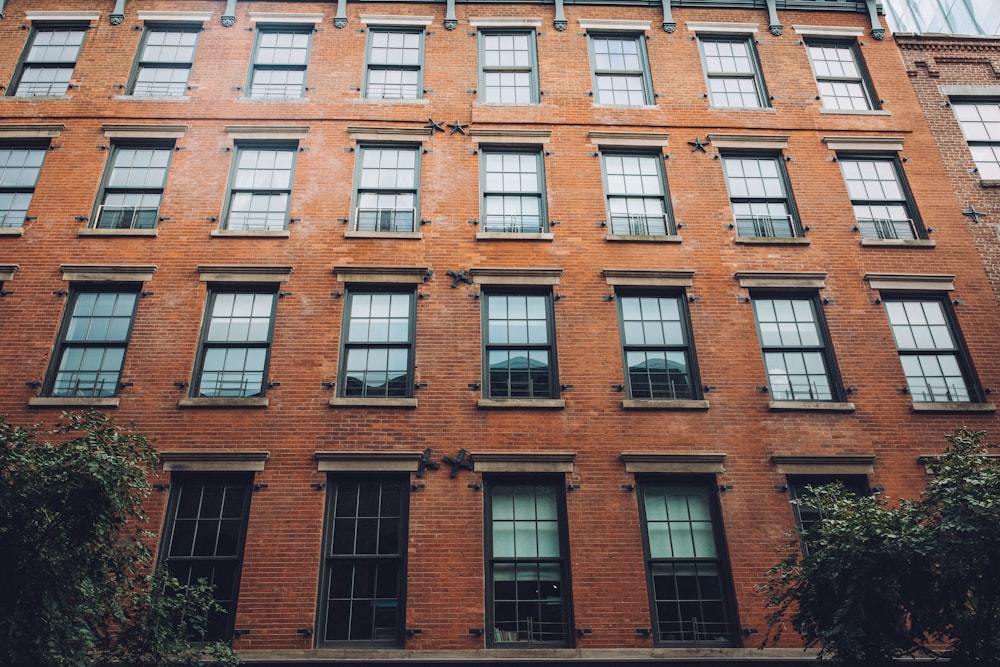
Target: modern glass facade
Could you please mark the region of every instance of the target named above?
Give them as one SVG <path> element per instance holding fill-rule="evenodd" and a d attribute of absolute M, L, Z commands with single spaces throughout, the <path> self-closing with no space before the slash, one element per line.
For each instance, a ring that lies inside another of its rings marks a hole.
<path fill-rule="evenodd" d="M 996 0 L 883 0 L 886 15 L 891 29 L 896 32 L 931 33 L 995 36 L 1000 35 L 1000 14 L 996 10 Z"/>

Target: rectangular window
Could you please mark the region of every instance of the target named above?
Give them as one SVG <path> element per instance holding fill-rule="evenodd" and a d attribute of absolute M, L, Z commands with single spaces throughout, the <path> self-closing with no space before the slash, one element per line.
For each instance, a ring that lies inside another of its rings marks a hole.
<path fill-rule="evenodd" d="M 788 238 L 800 236 L 801 232 L 795 217 L 786 173 L 780 156 L 724 155 L 722 162 L 737 233 L 741 237 L 772 238 Z"/>
<path fill-rule="evenodd" d="M 171 479 L 171 490 L 159 559 L 182 584 L 193 584 L 202 578 L 215 587 L 212 595 L 224 610 L 210 614 L 205 635 L 196 639 L 207 641 L 227 640 L 232 636 L 250 505 L 252 475 L 244 474 L 210 475 L 204 474 L 175 475 Z"/>
<path fill-rule="evenodd" d="M 839 160 L 862 238 L 897 240 L 921 238 L 925 236 L 922 227 L 915 218 L 915 210 L 896 158 L 850 158 L 840 157 Z"/>
<path fill-rule="evenodd" d="M 367 66 L 364 97 L 379 99 L 417 99 L 422 97 L 423 31 L 407 30 L 371 29 L 369 33 Z"/>
<path fill-rule="evenodd" d="M 117 395 L 121 372 L 136 310 L 138 295 L 137 289 L 122 289 L 74 288 L 71 292 L 56 348 L 45 394 L 56 397 L 111 397 Z"/>
<path fill-rule="evenodd" d="M 12 228 L 23 226 L 34 190 L 47 150 L 45 145 L 15 143 L 0 145 L 0 227 Z"/>
<path fill-rule="evenodd" d="M 345 397 L 391 398 L 412 396 L 415 303 L 414 292 L 371 288 L 351 288 L 347 290 L 341 358 L 341 378 L 338 385 Z"/>
<path fill-rule="evenodd" d="M 665 295 L 626 292 L 618 294 L 621 335 L 626 372 L 628 395 L 631 399 L 660 400 L 696 399 L 701 397 L 696 377 L 686 300 L 683 294 Z"/>
<path fill-rule="evenodd" d="M 981 180 L 1000 180 L 1000 102 L 992 101 L 980 101 L 978 102 L 954 102 L 952 106 L 968 145 Z"/>
<path fill-rule="evenodd" d="M 105 229 L 153 229 L 156 225 L 170 160 L 173 150 L 172 146 L 138 145 L 123 145 L 117 144 L 113 147 L 98 200 L 98 204 L 93 227 Z"/>
<path fill-rule="evenodd" d="M 491 398 L 557 398 L 559 393 L 556 369 L 551 292 L 537 293 L 491 291 L 483 293 L 483 318 L 486 395 Z"/>
<path fill-rule="evenodd" d="M 331 477 L 328 482 L 324 554 L 319 613 L 320 645 L 402 646 L 405 618 L 406 565 L 409 481 L 405 476 L 381 478 L 355 476 L 343 479 Z"/>
<path fill-rule="evenodd" d="M 538 480 L 521 483 L 487 483 L 486 528 L 487 576 L 487 647 L 566 647 L 572 645 L 572 629 L 564 483 Z"/>
<path fill-rule="evenodd" d="M 836 482 L 841 482 L 850 493 L 860 496 L 868 495 L 867 477 L 858 475 L 834 476 L 821 475 L 817 476 L 788 476 L 788 486 L 793 500 L 803 500 L 814 496 L 810 488 L 823 486 Z M 808 531 L 822 519 L 822 513 L 817 509 L 807 505 L 793 504 L 792 506 L 797 528 L 800 533 Z M 802 543 L 805 550 L 807 545 Z"/>
<path fill-rule="evenodd" d="M 841 400 L 842 394 L 831 347 L 826 339 L 826 328 L 816 295 L 796 297 L 781 295 L 756 294 L 751 297 L 771 398 L 777 401 L 828 401 Z"/>
<path fill-rule="evenodd" d="M 699 40 L 708 87 L 710 103 L 714 107 L 759 108 L 769 106 L 754 46 L 751 37 L 700 36 Z"/>
<path fill-rule="evenodd" d="M 738 644 L 738 627 L 732 603 L 732 590 L 714 485 L 708 481 L 660 481 L 655 479 L 640 482 L 641 499 L 640 506 L 655 643 L 662 645 L 702 645 L 733 646 Z"/>
<path fill-rule="evenodd" d="M 354 230 L 366 232 L 416 232 L 420 148 L 415 146 L 360 146 L 358 153 L 357 169 L 356 210 Z"/>
<path fill-rule="evenodd" d="M 523 151 L 507 151 L 488 149 L 482 151 L 480 163 L 482 175 L 482 207 L 483 215 L 482 228 L 483 232 L 538 233 L 548 231 L 544 193 L 545 189 L 542 155 L 540 150 Z"/>
<path fill-rule="evenodd" d="M 201 27 L 196 25 L 189 26 L 148 26 L 144 33 L 132 81 L 128 89 L 130 94 L 137 96 L 149 96 L 182 97 L 186 95 L 189 76 L 191 71 L 196 47 Z"/>
<path fill-rule="evenodd" d="M 526 105 L 538 102 L 537 60 L 534 31 L 484 31 L 480 32 L 480 102 L 487 104 L 499 104 Z"/>
<path fill-rule="evenodd" d="M 237 145 L 234 159 L 229 200 L 223 228 L 231 230 L 268 231 L 287 229 L 296 151 L 295 145 Z"/>
<path fill-rule="evenodd" d="M 653 103 L 653 97 L 643 35 L 601 35 L 589 34 L 595 103 L 602 105 L 623 105 L 634 106 L 649 105 Z"/>
<path fill-rule="evenodd" d="M 870 110 L 879 108 L 860 57 L 860 53 L 855 43 L 850 43 L 810 40 L 806 45 L 807 50 L 824 108 L 835 110 Z"/>
<path fill-rule="evenodd" d="M 85 25 L 33 27 L 20 64 L 12 82 L 6 94 L 21 97 L 48 96 L 60 96 L 66 94 L 87 29 Z"/>
<path fill-rule="evenodd" d="M 241 398 L 263 396 L 264 392 L 277 298 L 275 291 L 233 291 L 211 289 L 209 294 L 201 338 L 200 358 L 193 386 L 192 397 L 232 397 Z"/>
<path fill-rule="evenodd" d="M 661 154 L 615 153 L 603 152 L 602 156 L 610 231 L 612 235 L 664 236 L 675 232 L 669 214 L 663 158 Z"/>
<path fill-rule="evenodd" d="M 309 58 L 312 28 L 260 27 L 257 31 L 255 45 L 248 86 L 248 96 L 254 98 L 300 98 L 304 96 L 306 74 Z"/>
<path fill-rule="evenodd" d="M 967 402 L 979 400 L 978 389 L 973 379 L 969 363 L 948 303 L 944 297 L 883 297 L 886 311 L 911 396 L 915 402 Z"/>

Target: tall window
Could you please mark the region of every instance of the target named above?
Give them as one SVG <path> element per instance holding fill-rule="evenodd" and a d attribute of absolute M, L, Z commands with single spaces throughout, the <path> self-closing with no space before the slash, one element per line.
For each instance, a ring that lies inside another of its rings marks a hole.
<path fill-rule="evenodd" d="M 731 583 L 721 530 L 714 485 L 706 481 L 660 481 L 654 479 L 640 483 L 641 497 L 640 506 L 655 640 L 657 644 L 687 644 L 732 646 L 737 644 L 737 623 L 732 605 Z"/>
<path fill-rule="evenodd" d="M 127 145 L 114 145 L 98 200 L 97 214 L 94 218 L 94 227 L 112 229 L 153 229 L 156 224 L 171 155 L 173 151 L 171 146 Z"/>
<path fill-rule="evenodd" d="M 556 369 L 551 292 L 531 293 L 490 291 L 483 293 L 484 305 L 483 318 L 486 394 L 492 398 L 557 398 L 559 392 Z"/>
<path fill-rule="evenodd" d="M 807 501 L 814 496 L 811 489 L 840 481 L 850 493 L 860 496 L 869 494 L 866 476 L 860 475 L 854 475 L 838 476 L 821 475 L 817 476 L 791 476 L 787 479 L 792 500 Z M 792 504 L 793 511 L 797 528 L 800 534 L 805 533 L 822 520 L 823 516 L 821 510 L 807 504 Z M 809 552 L 808 543 L 803 539 L 802 544 L 804 551 Z"/>
<path fill-rule="evenodd" d="M 359 151 L 354 229 L 358 231 L 379 232 L 415 232 L 416 228 L 419 173 L 419 147 L 373 146 L 361 146 Z"/>
<path fill-rule="evenodd" d="M 374 288 L 352 288 L 348 290 L 345 306 L 345 319 L 341 360 L 341 390 L 344 397 L 367 397 L 390 398 L 412 396 L 412 384 L 415 308 L 414 291 L 393 291 Z"/>
<path fill-rule="evenodd" d="M 185 96 L 201 26 L 148 26 L 144 33 L 132 81 L 128 89 L 131 94 L 137 96 L 159 96 L 180 97 Z"/>
<path fill-rule="evenodd" d="M 391 99 L 417 99 L 422 97 L 423 31 L 407 30 L 395 30 L 377 28 L 369 30 L 368 58 L 364 96 L 368 98 Z"/>
<path fill-rule="evenodd" d="M 758 108 L 768 106 L 762 77 L 754 48 L 750 37 L 735 37 L 703 36 L 699 38 L 711 105 L 717 107 Z"/>
<path fill-rule="evenodd" d="M 554 482 L 488 483 L 486 546 L 488 574 L 487 589 L 487 645 L 492 647 L 521 646 L 555 647 L 571 645 L 572 614 L 568 582 L 569 572 L 564 485 Z"/>
<path fill-rule="evenodd" d="M 773 400 L 812 401 L 825 401 L 840 400 L 842 392 L 837 377 L 832 351 L 826 338 L 825 325 L 816 297 L 796 297 L 764 294 L 753 296 L 753 306 L 768 382 L 768 390 Z"/>
<path fill-rule="evenodd" d="M 230 397 L 241 398 L 262 396 L 264 392 L 276 304 L 275 291 L 233 291 L 212 289 L 209 294 L 207 308 L 202 330 L 199 362 L 191 396 L 206 397 Z"/>
<path fill-rule="evenodd" d="M 287 229 L 296 147 L 287 145 L 238 145 L 235 153 L 228 206 L 223 225 L 225 229 L 263 231 Z"/>
<path fill-rule="evenodd" d="M 541 151 L 505 151 L 490 149 L 483 151 L 481 156 L 483 211 L 482 230 L 486 232 L 534 233 L 547 231 L 548 227 L 545 209 L 543 165 Z"/>
<path fill-rule="evenodd" d="M 245 474 L 210 475 L 206 474 L 174 475 L 171 479 L 171 492 L 159 559 L 182 584 L 193 584 L 202 578 L 213 586 L 213 596 L 223 610 L 211 613 L 204 636 L 196 638 L 204 641 L 227 640 L 232 636 L 250 505 L 252 476 Z"/>
<path fill-rule="evenodd" d="M 668 212 L 663 157 L 658 154 L 609 153 L 602 153 L 610 231 L 612 235 L 662 236 L 673 233 L 673 227 Z"/>
<path fill-rule="evenodd" d="M 646 56 L 644 40 L 642 35 L 598 35 L 591 34 L 589 38 L 595 102 L 602 105 L 626 105 L 635 106 L 652 104 L 653 99 L 648 62 Z"/>
<path fill-rule="evenodd" d="M 535 36 L 533 31 L 485 31 L 480 32 L 480 101 L 487 104 L 511 104 L 524 105 L 538 102 L 538 84 Z"/>
<path fill-rule="evenodd" d="M 327 503 L 320 605 L 320 645 L 400 646 L 403 642 L 406 567 L 409 480 L 404 477 L 381 478 L 356 476 L 349 478 L 330 478 L 327 485 Z"/>
<path fill-rule="evenodd" d="M 1000 102 L 992 101 L 957 103 L 952 104 L 955 113 L 967 142 L 981 180 L 1000 180 Z"/>
<path fill-rule="evenodd" d="M 0 145 L 0 227 L 21 227 L 25 220 L 34 190 L 47 150 L 45 146 L 15 143 Z"/>
<path fill-rule="evenodd" d="M 304 95 L 306 71 L 308 65 L 312 28 L 260 27 L 257 32 L 253 59 L 248 87 L 248 96 L 255 98 L 300 98 Z"/>
<path fill-rule="evenodd" d="M 835 110 L 869 110 L 878 108 L 871 86 L 861 60 L 856 44 L 850 43 L 810 40 L 806 46 L 807 50 L 824 108 Z"/>
<path fill-rule="evenodd" d="M 789 238 L 800 234 L 794 215 L 787 179 L 780 156 L 729 155 L 723 157 L 723 166 L 737 233 L 741 237 Z"/>
<path fill-rule="evenodd" d="M 840 164 L 862 238 L 878 239 L 913 239 L 924 237 L 922 227 L 915 219 L 914 208 L 897 162 L 894 158 L 840 158 Z"/>
<path fill-rule="evenodd" d="M 92 288 L 72 289 L 57 344 L 45 394 L 57 397 L 111 397 L 117 395 L 122 368 L 136 309 L 138 294 L 135 289 L 119 290 Z"/>
<path fill-rule="evenodd" d="M 695 399 L 701 395 L 698 389 L 685 299 L 683 294 L 663 295 L 648 293 L 623 293 L 618 296 L 622 343 L 626 369 L 628 396 L 633 399 L 669 400 L 676 399 Z"/>
<path fill-rule="evenodd" d="M 973 379 L 970 366 L 948 304 L 944 298 L 932 297 L 889 297 L 884 300 L 886 311 L 911 396 L 915 402 L 966 402 L 979 400 L 978 388 Z"/>
<path fill-rule="evenodd" d="M 22 97 L 47 96 L 60 96 L 66 94 L 87 28 L 82 25 L 72 25 L 58 26 L 52 25 L 33 28 L 24 54 L 11 84 L 7 89 L 7 94 Z"/>

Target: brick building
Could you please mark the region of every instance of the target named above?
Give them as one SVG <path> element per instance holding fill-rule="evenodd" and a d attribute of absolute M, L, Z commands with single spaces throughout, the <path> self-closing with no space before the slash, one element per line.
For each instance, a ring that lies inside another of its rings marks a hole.
<path fill-rule="evenodd" d="M 766 612 L 755 589 L 799 521 L 788 501 L 808 483 L 834 478 L 896 498 L 917 495 L 927 479 L 918 457 L 940 451 L 944 431 L 997 424 L 988 389 L 1000 381 L 994 337 L 1000 312 L 976 251 L 981 229 L 961 214 L 971 201 L 952 192 L 953 159 L 941 160 L 900 56 L 870 1 L 834 0 L 501 3 L 145 0 L 0 1 L 0 334 L 0 364 L 9 377 L 0 407 L 17 424 L 53 420 L 65 409 L 98 407 L 156 437 L 163 467 L 149 505 L 159 558 L 182 578 L 209 576 L 229 613 L 216 618 L 210 634 L 230 637 L 247 662 L 388 661 L 679 663 L 698 657 L 732 665 L 807 658 L 793 639 L 759 653 Z"/>

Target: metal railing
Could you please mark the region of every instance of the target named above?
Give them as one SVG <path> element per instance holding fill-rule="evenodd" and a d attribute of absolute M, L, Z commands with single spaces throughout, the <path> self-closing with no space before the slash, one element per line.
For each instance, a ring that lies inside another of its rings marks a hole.
<path fill-rule="evenodd" d="M 800 401 L 804 400 L 815 401 L 832 400 L 832 394 L 829 386 L 825 383 L 821 384 L 814 381 L 806 383 L 793 383 L 772 381 L 769 390 L 772 400 L 791 400 Z"/>
<path fill-rule="evenodd" d="M 910 219 L 870 218 L 858 219 L 858 228 L 863 238 L 873 238 L 887 240 L 914 239 L 918 238 L 914 221 Z"/>
<path fill-rule="evenodd" d="M 186 95 L 187 84 L 183 82 L 144 82 L 140 81 L 135 84 L 132 96 L 169 97 L 177 97 Z"/>
<path fill-rule="evenodd" d="M 263 381 L 261 377 L 253 379 L 247 376 L 260 375 L 259 373 L 203 372 L 199 385 L 199 395 L 206 397 L 249 397 L 261 395 Z"/>
<path fill-rule="evenodd" d="M 226 229 L 237 231 L 273 231 L 286 229 L 287 215 L 283 213 L 277 213 L 262 211 L 231 211 L 227 220 Z"/>
<path fill-rule="evenodd" d="M 917 402 L 968 402 L 970 399 L 968 388 L 963 384 L 951 383 L 953 384 L 926 384 L 922 391 L 911 391 L 911 394 Z"/>
<path fill-rule="evenodd" d="M 269 98 L 273 99 L 292 98 L 301 98 L 303 93 L 304 87 L 302 83 L 254 83 L 251 87 L 248 96 L 252 98 Z"/>
<path fill-rule="evenodd" d="M 750 216 L 735 216 L 735 222 L 738 235 L 742 237 L 783 238 L 790 238 L 796 236 L 791 215 L 777 216 L 766 216 L 752 215 Z"/>
<path fill-rule="evenodd" d="M 355 223 L 355 231 L 384 232 L 415 232 L 415 208 L 357 208 Z"/>
<path fill-rule="evenodd" d="M 562 643 L 566 641 L 568 628 L 565 622 L 551 622 L 537 621 L 530 617 L 514 621 L 496 623 L 493 628 L 494 642 L 499 643 L 516 643 L 531 646 L 535 644 L 547 644 Z"/>
<path fill-rule="evenodd" d="M 488 232 L 527 233 L 539 233 L 545 231 L 542 219 L 539 215 L 523 215 L 505 214 L 503 215 L 486 215 L 483 224 L 483 231 Z"/>
<path fill-rule="evenodd" d="M 419 89 L 416 84 L 404 83 L 377 83 L 369 82 L 366 89 L 365 97 L 370 98 L 393 99 L 415 99 L 419 97 Z"/>
<path fill-rule="evenodd" d="M 21 227 L 25 219 L 26 212 L 21 210 L 5 210 L 0 212 L 0 228 L 12 228 Z"/>
<path fill-rule="evenodd" d="M 74 372 L 64 371 L 57 375 L 52 391 L 53 396 L 60 397 L 107 397 L 114 396 L 117 383 L 117 378 L 113 380 L 99 377 L 100 373 L 90 372 Z"/>
<path fill-rule="evenodd" d="M 157 219 L 158 208 L 131 207 L 100 205 L 98 209 L 95 227 L 102 229 L 154 229 Z"/>
<path fill-rule="evenodd" d="M 661 236 L 667 234 L 667 220 L 666 215 L 624 214 L 611 214 L 610 219 L 610 229 L 612 235 L 654 235 Z"/>

